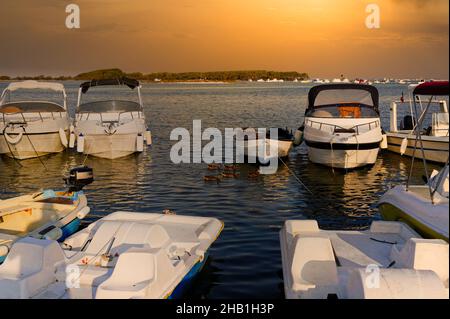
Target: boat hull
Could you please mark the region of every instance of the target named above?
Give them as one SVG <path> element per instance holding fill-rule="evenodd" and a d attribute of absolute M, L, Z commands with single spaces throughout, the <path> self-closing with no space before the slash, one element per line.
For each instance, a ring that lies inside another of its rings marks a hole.
<path fill-rule="evenodd" d="M 29 159 L 47 155 L 53 153 L 58 153 L 65 150 L 65 146 L 62 144 L 59 132 L 49 132 L 51 133 L 24 134 L 21 139 L 17 144 L 12 144 L 8 143 L 6 137 L 2 134 L 0 134 L 0 154 L 3 154 L 9 157 L 21 160 Z M 67 129 L 65 132 L 67 139 L 69 134 Z M 10 134 L 11 137 L 15 137 L 18 135 Z"/>
<path fill-rule="evenodd" d="M 430 200 L 428 186 L 411 186 L 407 192 L 404 186 L 397 186 L 385 193 L 381 198 L 378 204 L 380 212 L 384 219 L 391 221 L 402 221 L 409 225 L 421 235 L 426 238 L 435 239 L 442 239 L 448 242 L 449 238 L 448 198 L 437 197 L 433 205 Z M 439 196 L 437 193 L 435 196 Z"/>
<path fill-rule="evenodd" d="M 137 138 L 138 134 L 134 133 L 130 134 L 125 134 L 103 135 L 90 135 L 84 136 L 84 149 L 83 154 L 108 159 L 115 159 L 131 155 L 137 151 Z"/>
<path fill-rule="evenodd" d="M 349 169 L 363 167 L 368 165 L 372 165 L 376 162 L 379 151 L 379 148 L 367 149 L 360 149 L 358 150 L 356 145 L 350 149 L 336 149 L 326 148 L 326 149 L 313 146 L 315 144 L 307 142 L 308 148 L 308 155 L 311 162 L 336 168 Z"/>
<path fill-rule="evenodd" d="M 423 145 L 425 157 L 425 160 L 440 163 L 446 163 L 449 155 L 449 137 L 434 137 L 422 136 Z M 412 157 L 414 150 L 416 144 L 414 135 L 410 135 L 407 133 L 387 133 L 388 146 L 388 150 L 397 154 L 401 154 L 401 145 L 404 138 L 407 138 L 408 140 L 407 148 L 404 154 L 405 156 Z M 423 159 L 420 142 L 417 142 L 417 149 L 415 153 L 415 157 L 419 159 Z"/>

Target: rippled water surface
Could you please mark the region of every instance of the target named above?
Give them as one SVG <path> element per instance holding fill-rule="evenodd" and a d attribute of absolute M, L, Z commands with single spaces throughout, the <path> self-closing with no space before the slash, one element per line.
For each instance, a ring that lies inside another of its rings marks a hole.
<path fill-rule="evenodd" d="M 93 212 L 88 222 L 112 212 L 120 210 L 146 212 L 160 212 L 167 207 L 179 214 L 217 217 L 225 222 L 225 229 L 210 250 L 210 260 L 190 294 L 194 298 L 243 298 L 248 297 L 283 298 L 281 261 L 278 232 L 286 219 L 317 219 L 321 227 L 331 229 L 362 229 L 368 227 L 372 220 L 380 218 L 376 205 L 377 200 L 390 187 L 405 181 L 410 163 L 408 159 L 386 152 L 381 153 L 374 167 L 343 173 L 309 163 L 305 146 L 294 149 L 286 163 L 289 169 L 281 164 L 277 174 L 248 180 L 247 173 L 256 169 L 248 165 L 240 165 L 240 178 L 225 180 L 219 184 L 203 182 L 203 176 L 210 175 L 205 164 L 173 164 L 169 157 L 172 142 L 169 138 L 171 130 L 176 127 L 191 128 L 193 119 L 201 119 L 204 127 L 288 127 L 294 129 L 300 125 L 306 105 L 306 97 L 310 86 L 289 83 L 261 84 L 240 83 L 236 84 L 145 84 L 142 90 L 147 121 L 152 131 L 154 145 L 143 153 L 112 161 L 88 157 L 86 164 L 94 168 L 96 180 L 86 191 Z M 4 199 L 41 188 L 51 188 L 63 186 L 62 177 L 70 168 L 83 163 L 84 157 L 71 151 L 43 158 L 47 171 L 37 159 L 22 161 L 21 166 L 6 157 L 0 158 L 0 198 Z M 407 91 L 406 86 L 386 85 L 379 86 L 383 127 L 389 128 L 389 102 Z M 133 92 L 106 89 L 91 91 L 95 99 L 130 96 Z M 73 114 L 78 82 L 65 82 L 69 97 L 70 110 Z M 421 183 L 423 171 L 421 163 L 417 162 L 413 180 Z M 312 190 L 312 195 L 300 186 L 289 170 L 294 172 Z M 1 90 L 6 84 L 0 83 Z"/>

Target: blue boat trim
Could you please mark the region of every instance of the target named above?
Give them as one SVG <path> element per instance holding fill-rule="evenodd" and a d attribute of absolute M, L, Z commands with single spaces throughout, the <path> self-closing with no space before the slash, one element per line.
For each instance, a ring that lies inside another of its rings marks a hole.
<path fill-rule="evenodd" d="M 199 273 L 200 273 L 204 266 L 209 255 L 205 255 L 202 261 L 198 261 L 186 275 L 172 292 L 167 299 L 177 299 L 182 298 L 185 293 L 191 286 L 193 282 Z"/>
<path fill-rule="evenodd" d="M 75 219 L 61 228 L 63 234 L 60 239 L 57 240 L 60 242 L 61 242 L 72 235 L 78 230 L 81 223 L 81 220 L 77 218 L 75 218 Z"/>

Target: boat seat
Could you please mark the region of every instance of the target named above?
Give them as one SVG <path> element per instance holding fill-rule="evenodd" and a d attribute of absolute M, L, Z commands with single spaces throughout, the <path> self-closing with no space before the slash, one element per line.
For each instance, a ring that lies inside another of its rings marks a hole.
<path fill-rule="evenodd" d="M 313 237 L 297 237 L 295 241 L 295 246 L 291 270 L 294 290 L 310 291 L 318 298 L 327 298 L 331 291 L 337 294 L 338 275 L 336 263 L 332 245 L 329 238 Z"/>
<path fill-rule="evenodd" d="M 130 249 L 122 254 L 119 258 L 111 276 L 100 285 L 98 287 L 96 294 L 96 298 L 103 299 L 126 299 L 145 296 L 147 288 L 156 276 L 156 271 L 157 263 L 156 261 L 157 255 L 150 250 L 142 249 Z"/>
<path fill-rule="evenodd" d="M 442 299 L 440 298 L 448 299 L 448 289 L 446 289 L 438 276 L 432 271 L 424 270 L 402 269 L 379 269 L 379 273 L 368 273 L 365 268 L 359 268 L 351 272 L 346 289 L 346 298 L 351 299 Z"/>
<path fill-rule="evenodd" d="M 5 261 L 0 267 L 0 285 L 2 288 L 0 291 L 0 298 L 30 298 L 43 288 L 56 280 L 54 273 L 56 264 L 65 260 L 64 253 L 56 241 L 39 240 L 27 237 L 16 242 L 12 247 Z"/>
<path fill-rule="evenodd" d="M 412 238 L 406 242 L 406 243 L 402 249 L 393 245 L 391 253 L 391 259 L 396 262 L 395 268 L 406 268 L 418 270 L 430 270 L 436 273 L 445 284 L 448 289 L 449 273 L 449 245 L 445 241 L 437 239 L 436 240 L 432 240 L 417 238 Z M 439 258 L 439 262 L 435 261 Z"/>

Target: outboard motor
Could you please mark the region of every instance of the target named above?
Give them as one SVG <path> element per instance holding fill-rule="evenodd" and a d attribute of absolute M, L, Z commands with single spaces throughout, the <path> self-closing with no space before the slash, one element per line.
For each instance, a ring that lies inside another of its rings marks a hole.
<path fill-rule="evenodd" d="M 416 122 L 414 118 L 410 115 L 405 115 L 407 116 L 404 116 L 403 120 L 400 126 L 401 126 L 400 130 L 413 130 L 416 124 Z"/>
<path fill-rule="evenodd" d="M 83 167 L 77 167 L 70 170 L 70 173 L 68 177 L 64 178 L 65 183 L 69 187 L 69 191 L 73 192 L 77 192 L 81 191 L 84 187 L 90 184 L 94 181 L 93 169 L 89 167 L 85 166 L 81 166 Z"/>

